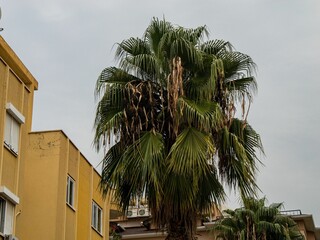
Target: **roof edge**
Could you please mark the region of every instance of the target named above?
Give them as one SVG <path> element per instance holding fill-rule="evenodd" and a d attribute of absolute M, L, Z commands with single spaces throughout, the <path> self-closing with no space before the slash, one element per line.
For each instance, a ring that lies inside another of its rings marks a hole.
<path fill-rule="evenodd" d="M 86 157 L 80 150 L 77 146 L 68 136 L 62 129 L 58 129 L 54 130 L 46 130 L 32 131 L 28 133 L 31 134 L 37 134 L 44 133 L 42 134 L 49 133 L 61 133 L 65 138 L 69 140 L 72 145 L 74 145 L 74 146 L 79 152 L 87 162 L 100 177 L 101 177 L 101 174 L 99 172 Z"/>
<path fill-rule="evenodd" d="M 12 70 L 17 74 L 18 74 L 22 81 L 27 85 L 33 85 L 35 90 L 38 90 L 38 83 L 34 76 L 33 76 L 27 68 L 13 50 L 9 45 L 4 39 L 1 35 L 0 37 L 0 45 L 1 59 L 3 59 L 6 64 L 9 65 Z"/>

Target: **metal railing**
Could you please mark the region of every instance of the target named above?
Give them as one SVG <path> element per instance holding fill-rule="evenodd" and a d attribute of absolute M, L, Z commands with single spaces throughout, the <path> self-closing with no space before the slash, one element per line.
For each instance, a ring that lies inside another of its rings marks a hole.
<path fill-rule="evenodd" d="M 302 213 L 300 209 L 296 209 L 298 210 L 290 210 L 280 211 L 280 214 L 285 215 L 293 216 L 302 215 Z"/>

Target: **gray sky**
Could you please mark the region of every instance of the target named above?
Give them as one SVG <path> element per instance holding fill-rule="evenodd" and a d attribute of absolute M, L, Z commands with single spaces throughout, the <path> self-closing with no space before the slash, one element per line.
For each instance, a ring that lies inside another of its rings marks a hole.
<path fill-rule="evenodd" d="M 35 96 L 33 122 L 33 130 L 42 130 L 63 129 L 84 155 L 96 166 L 102 158 L 102 154 L 97 154 L 92 147 L 94 113 L 95 115 L 94 89 L 95 81 L 104 67 L 114 65 L 114 44 L 132 36 L 140 38 L 153 17 L 165 18 L 172 23 L 186 27 L 195 27 L 206 24 L 209 29 L 211 39 L 220 38 L 230 41 L 236 49 L 251 56 L 258 66 L 257 77 L 259 90 L 249 113 L 249 122 L 261 135 L 267 156 L 262 158 L 265 167 L 259 167 L 258 184 L 269 202 L 284 202 L 286 209 L 300 209 L 305 213 L 313 214 L 316 224 L 320 226 L 320 187 L 319 183 L 320 163 L 318 154 L 320 127 L 318 123 L 320 112 L 316 97 L 320 89 L 319 71 L 320 67 L 320 0 L 161 0 L 39 0 L 0 0 L 2 11 L 2 19 L 0 25 L 4 30 L 1 34 L 39 82 L 39 89 Z M 230 197 L 229 207 L 237 206 L 234 197 Z"/>

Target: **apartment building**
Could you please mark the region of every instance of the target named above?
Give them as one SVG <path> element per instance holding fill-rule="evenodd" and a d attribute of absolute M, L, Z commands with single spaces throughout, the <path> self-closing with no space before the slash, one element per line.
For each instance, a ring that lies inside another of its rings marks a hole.
<path fill-rule="evenodd" d="M 149 239 L 156 240 L 162 240 L 166 239 L 167 235 L 166 231 L 163 229 L 158 229 L 152 225 L 150 213 L 144 199 L 140 200 L 137 198 L 134 202 L 129 208 L 125 217 L 118 214 L 114 208 L 111 210 L 110 219 L 112 229 L 116 230 L 121 235 L 122 239 L 134 239 L 145 240 Z M 223 214 L 218 207 L 214 205 L 211 209 L 206 215 L 205 219 L 198 219 L 197 226 L 197 231 L 196 235 L 199 240 L 211 240 L 215 239 L 214 232 L 211 230 L 213 225 L 217 220 L 222 218 Z"/>
<path fill-rule="evenodd" d="M 0 240 L 28 240 L 35 239 L 58 240 L 71 240 L 75 239 L 84 240 L 109 239 L 109 199 L 103 199 L 99 190 L 100 175 L 66 135 L 62 130 L 53 131 L 31 132 L 34 93 L 38 88 L 38 83 L 4 39 L 0 35 L 0 136 L 2 144 L 0 148 Z"/>
<path fill-rule="evenodd" d="M 151 240 L 164 240 L 167 235 L 165 231 L 148 228 L 141 223 L 149 218 L 143 216 L 139 216 L 139 214 L 131 214 L 131 212 L 129 217 L 120 218 L 121 217 L 111 219 L 114 227 L 118 226 L 119 235 L 121 235 L 122 239 L 128 239 Z M 312 214 L 305 214 L 300 211 L 302 210 L 287 210 L 285 211 L 281 211 L 281 215 L 286 215 L 292 218 L 296 222 L 299 229 L 305 240 L 320 240 L 320 228 L 316 227 L 314 221 Z M 211 230 L 216 222 L 216 220 L 224 217 L 218 208 L 213 208 L 210 217 L 209 221 L 205 222 L 198 222 L 197 233 L 196 235 L 199 240 L 211 240 L 215 239 L 215 232 Z"/>
<path fill-rule="evenodd" d="M 0 126 L 0 136 L 2 144 L 0 148 L 0 239 L 7 235 L 15 233 L 16 225 L 17 206 L 20 204 L 19 188 L 20 178 L 20 171 L 23 167 L 26 161 L 26 152 L 28 141 L 28 134 L 31 130 L 32 118 L 32 112 L 34 92 L 38 87 L 38 83 L 0 35 Z"/>
<path fill-rule="evenodd" d="M 20 184 L 21 192 L 20 203 L 17 208 L 19 214 L 16 219 L 16 233 L 19 238 L 25 239 L 67 240 L 78 239 L 89 240 L 108 239 L 109 231 L 108 227 L 109 225 L 108 203 L 102 197 L 98 188 L 100 179 L 99 173 L 95 170 L 66 135 L 61 131 L 44 131 L 42 132 L 31 132 L 29 135 L 29 141 L 27 155 L 28 161 L 22 173 L 21 178 L 25 179 Z M 36 221 L 29 221 L 31 216 Z"/>
<path fill-rule="evenodd" d="M 305 238 L 307 240 L 320 240 L 320 228 L 316 227 L 314 221 L 313 216 L 310 214 L 305 214 L 300 211 L 302 210 L 286 210 L 288 211 L 283 211 L 281 212 L 282 214 L 290 216 L 297 224 L 300 231 Z"/>

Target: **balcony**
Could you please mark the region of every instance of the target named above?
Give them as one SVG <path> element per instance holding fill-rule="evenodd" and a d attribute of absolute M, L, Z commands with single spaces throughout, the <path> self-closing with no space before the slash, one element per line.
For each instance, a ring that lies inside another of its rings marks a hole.
<path fill-rule="evenodd" d="M 296 209 L 298 210 L 288 210 L 280 211 L 281 216 L 282 215 L 295 216 L 303 215 L 302 214 L 302 213 L 300 209 Z"/>

